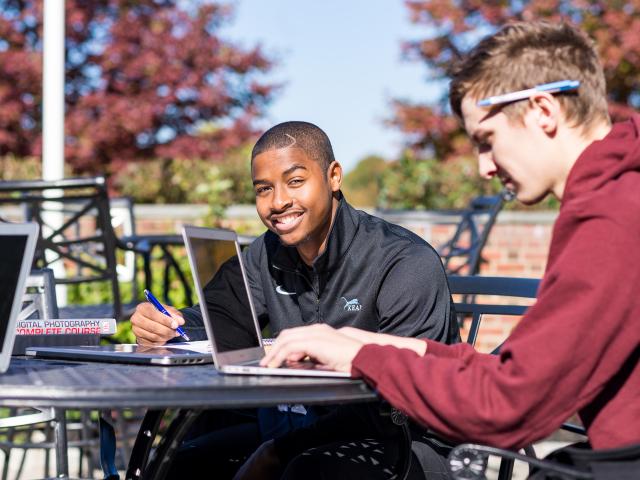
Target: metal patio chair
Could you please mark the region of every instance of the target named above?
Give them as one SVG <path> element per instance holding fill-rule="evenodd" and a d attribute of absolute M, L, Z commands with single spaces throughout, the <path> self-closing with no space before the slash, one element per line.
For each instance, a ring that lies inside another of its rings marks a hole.
<path fill-rule="evenodd" d="M 539 279 L 499 277 L 464 276 L 448 276 L 449 284 L 452 294 L 460 296 L 462 301 L 455 302 L 456 314 L 471 320 L 466 342 L 474 346 L 480 330 L 483 315 L 520 316 L 525 313 L 529 305 L 504 304 L 503 298 L 535 298 L 539 285 Z M 524 447 L 524 455 L 513 451 L 475 444 L 462 444 L 455 447 L 449 455 L 451 473 L 455 479 L 468 479 L 479 480 L 484 479 L 488 455 L 494 455 L 501 459 L 498 476 L 500 480 L 511 478 L 515 460 L 527 462 L 530 469 L 533 467 L 547 469 L 559 474 L 574 475 L 567 478 L 585 478 L 584 473 L 566 466 L 538 459 L 532 446 Z M 561 429 L 584 436 L 585 430 L 580 426 L 565 422 Z M 481 303 L 477 299 L 489 297 L 489 302 Z M 495 354 L 499 352 L 500 344 L 491 352 Z"/>
<path fill-rule="evenodd" d="M 451 275 L 458 274 L 475 275 L 479 273 L 483 259 L 481 255 L 499 213 L 505 202 L 509 201 L 514 197 L 509 191 L 505 190 L 495 196 L 480 196 L 473 199 L 468 208 L 462 211 L 460 220 L 452 237 L 437 250 L 440 255 L 447 274 Z"/>
<path fill-rule="evenodd" d="M 118 320 L 124 320 L 135 309 L 136 297 L 130 305 L 123 304 L 117 273 L 116 250 L 129 251 L 135 250 L 118 239 L 113 230 L 109 198 L 104 177 L 66 179 L 55 181 L 36 180 L 32 181 L 0 181 L 0 205 L 5 209 L 13 207 L 13 221 L 35 221 L 41 225 L 33 268 L 52 268 L 56 274 L 56 285 L 87 285 L 99 282 L 107 283 L 110 296 L 93 305 L 69 305 L 60 307 L 60 318 L 99 318 L 114 317 Z M 63 276 L 57 273 L 62 269 L 66 272 Z"/>
<path fill-rule="evenodd" d="M 526 311 L 529 305 L 514 304 L 513 299 L 517 298 L 534 299 L 539 285 L 539 279 L 496 277 L 449 275 L 447 279 L 451 293 L 454 298 L 454 305 L 459 324 L 470 323 L 466 342 L 474 346 L 480 330 L 483 315 L 520 316 Z M 406 420 L 402 426 L 404 431 L 402 448 L 408 455 L 403 455 L 396 468 L 400 480 L 405 480 L 410 470 L 411 458 L 411 435 L 408 423 Z M 514 462 L 507 459 L 500 464 L 499 480 L 511 478 Z M 530 455 L 534 454 L 533 449 L 529 446 L 525 452 Z M 479 302 L 488 298 L 489 302 L 483 303 Z M 492 353 L 497 353 L 498 347 Z M 484 463 L 481 468 L 487 468 Z"/>

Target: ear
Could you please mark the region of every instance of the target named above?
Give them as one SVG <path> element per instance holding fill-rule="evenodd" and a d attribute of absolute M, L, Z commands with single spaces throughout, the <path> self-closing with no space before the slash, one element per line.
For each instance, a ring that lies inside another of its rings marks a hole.
<path fill-rule="evenodd" d="M 555 136 L 561 117 L 561 106 L 554 96 L 546 92 L 538 92 L 529 97 L 529 103 L 531 110 L 529 120 L 535 122 L 535 125 L 543 130 L 548 135 Z"/>
<path fill-rule="evenodd" d="M 329 166 L 327 172 L 327 178 L 333 192 L 335 193 L 339 191 L 341 187 L 343 177 L 343 173 L 342 168 L 339 162 L 333 161 Z"/>

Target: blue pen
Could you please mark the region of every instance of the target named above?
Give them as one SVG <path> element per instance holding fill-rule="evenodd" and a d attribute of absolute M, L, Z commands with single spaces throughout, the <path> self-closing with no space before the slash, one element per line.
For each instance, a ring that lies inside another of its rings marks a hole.
<path fill-rule="evenodd" d="M 555 82 L 538 85 L 533 88 L 489 97 L 476 102 L 478 106 L 490 106 L 499 104 L 512 102 L 528 98 L 531 95 L 537 92 L 542 92 L 555 93 L 576 90 L 580 85 L 580 81 L 574 80 L 564 80 Z"/>
<path fill-rule="evenodd" d="M 164 307 L 155 297 L 149 290 L 145 289 L 144 292 L 146 299 L 160 312 L 171 318 L 173 318 L 168 311 Z M 191 341 L 187 335 L 184 331 L 181 326 L 178 325 L 176 329 L 177 333 L 187 341 Z"/>

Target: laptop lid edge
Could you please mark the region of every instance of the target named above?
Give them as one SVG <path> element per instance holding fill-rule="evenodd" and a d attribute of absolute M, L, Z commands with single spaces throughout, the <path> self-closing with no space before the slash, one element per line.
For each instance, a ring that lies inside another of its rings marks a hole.
<path fill-rule="evenodd" d="M 4 372 L 8 369 L 15 341 L 16 333 L 16 325 L 19 314 L 22 307 L 22 302 L 25 290 L 26 280 L 32 265 L 39 232 L 39 225 L 33 221 L 28 223 L 12 224 L 2 224 L 2 235 L 25 235 L 27 238 L 20 267 L 20 270 L 6 328 L 6 332 L 0 356 L 0 373 Z"/>
<path fill-rule="evenodd" d="M 182 232 L 188 258 L 206 333 L 210 343 L 215 367 L 220 370 L 224 365 L 261 359 L 265 353 L 262 343 L 262 338 L 249 285 L 247 279 L 246 270 L 237 238 L 237 234 L 234 230 L 201 227 L 190 225 L 183 225 Z M 224 352 L 219 352 L 215 341 L 215 337 L 207 309 L 202 306 L 207 304 L 204 295 L 204 285 L 201 285 L 195 260 L 196 256 L 190 238 L 205 240 L 233 241 L 240 266 L 244 287 L 247 294 L 252 320 L 258 341 L 258 346 Z"/>

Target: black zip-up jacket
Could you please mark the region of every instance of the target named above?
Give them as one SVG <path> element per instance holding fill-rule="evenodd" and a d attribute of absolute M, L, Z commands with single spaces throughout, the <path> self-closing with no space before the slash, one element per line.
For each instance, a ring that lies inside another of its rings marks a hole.
<path fill-rule="evenodd" d="M 325 250 L 309 267 L 302 261 L 295 248 L 284 246 L 275 234 L 268 231 L 253 242 L 242 254 L 258 319 L 263 328 L 268 322 L 275 337 L 282 329 L 321 322 L 337 328 L 347 326 L 398 335 L 427 338 L 448 343 L 457 341 L 459 336 L 445 274 L 439 256 L 429 244 L 410 231 L 353 208 L 342 198 L 339 204 Z M 220 270 L 218 274 L 204 289 L 210 313 L 228 311 L 227 328 L 221 341 L 229 348 L 247 346 L 252 341 L 245 333 L 251 330 L 251 317 L 242 302 L 228 300 L 241 298 L 242 285 L 236 260 Z M 198 306 L 183 310 L 186 321 L 186 329 L 192 339 L 206 339 Z"/>
<path fill-rule="evenodd" d="M 321 322 L 337 327 L 348 326 L 398 335 L 427 338 L 447 343 L 459 342 L 458 327 L 444 270 L 438 254 L 428 243 L 410 231 L 353 208 L 342 198 L 338 207 L 325 250 L 310 267 L 303 263 L 295 248 L 284 246 L 270 230 L 254 241 L 242 254 L 257 316 L 262 328 L 268 323 L 274 336 L 286 328 Z M 397 434 L 398 430 L 388 417 L 379 417 L 377 404 L 342 406 L 332 409 L 308 426 L 295 429 L 276 439 L 275 447 L 282 461 L 287 462 L 296 455 L 309 448 L 347 438 L 386 437 Z M 238 261 L 234 258 L 222 266 L 214 278 L 205 286 L 204 293 L 210 315 L 226 316 L 225 329 L 215 334 L 219 350 L 251 346 L 256 342 L 250 311 L 242 299 L 244 292 Z M 183 309 L 186 321 L 185 328 L 192 339 L 206 339 L 199 306 Z"/>

